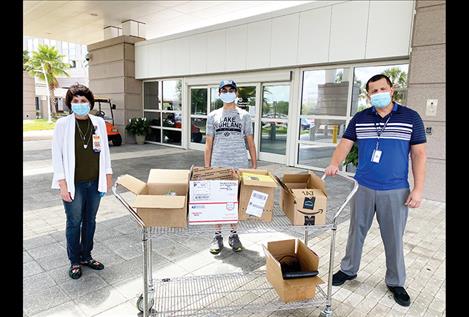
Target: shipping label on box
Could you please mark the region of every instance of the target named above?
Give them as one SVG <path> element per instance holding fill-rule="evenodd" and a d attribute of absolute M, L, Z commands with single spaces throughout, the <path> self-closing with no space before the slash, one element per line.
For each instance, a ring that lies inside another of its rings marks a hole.
<path fill-rule="evenodd" d="M 189 204 L 189 224 L 207 224 L 230 223 L 238 223 L 238 180 L 201 180 L 199 181 L 190 181 L 190 186 L 189 193 L 190 197 Z"/>
<path fill-rule="evenodd" d="M 267 201 L 269 195 L 268 194 L 253 190 L 246 209 L 246 214 L 252 215 L 257 217 L 261 217 L 263 212 L 264 207 Z"/>

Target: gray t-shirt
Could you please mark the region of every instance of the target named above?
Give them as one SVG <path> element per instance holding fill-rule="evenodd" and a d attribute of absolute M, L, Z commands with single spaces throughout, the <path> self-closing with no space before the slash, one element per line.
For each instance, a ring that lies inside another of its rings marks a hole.
<path fill-rule="evenodd" d="M 245 136 L 253 134 L 251 120 L 251 118 L 248 112 L 238 107 L 232 110 L 224 110 L 223 107 L 209 113 L 207 118 L 206 135 L 214 137 L 212 152 L 211 163 L 211 167 L 223 167 L 244 168 L 248 168 L 248 157 L 246 149 Z"/>

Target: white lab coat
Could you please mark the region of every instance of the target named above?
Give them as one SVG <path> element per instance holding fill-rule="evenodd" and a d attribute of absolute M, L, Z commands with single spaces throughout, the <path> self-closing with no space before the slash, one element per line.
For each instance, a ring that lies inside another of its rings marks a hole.
<path fill-rule="evenodd" d="M 74 179 L 75 173 L 75 115 L 71 114 L 63 118 L 60 118 L 56 123 L 53 135 L 52 148 L 52 158 L 54 174 L 51 188 L 55 189 L 59 189 L 58 180 L 65 179 L 72 199 L 74 199 L 75 191 Z M 99 168 L 98 191 L 103 192 L 107 192 L 107 185 L 106 174 L 112 174 L 111 161 L 105 122 L 102 118 L 89 114 L 92 123 L 96 128 L 96 133 L 100 135 L 101 143 L 101 150 L 99 158 Z"/>

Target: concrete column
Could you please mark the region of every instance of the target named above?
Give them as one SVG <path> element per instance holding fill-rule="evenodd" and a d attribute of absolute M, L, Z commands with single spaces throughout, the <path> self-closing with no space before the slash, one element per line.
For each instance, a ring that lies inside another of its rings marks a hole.
<path fill-rule="evenodd" d="M 414 23 L 412 41 L 411 45 L 412 49 L 410 57 L 408 91 L 407 102 L 409 106 L 418 111 L 424 122 L 427 132 L 427 163 L 424 198 L 445 202 L 446 198 L 445 182 L 446 164 L 446 144 L 445 140 L 446 126 L 446 113 L 445 90 L 446 86 L 445 73 L 446 38 L 445 21 L 446 1 L 430 1 L 416 0 L 416 13 L 414 17 Z M 437 102 L 436 112 L 431 104 L 436 98 Z"/>
<path fill-rule="evenodd" d="M 113 26 L 108 26 L 103 29 L 104 33 L 104 40 L 112 38 L 117 37 L 120 35 L 121 35 L 120 28 Z"/>
<path fill-rule="evenodd" d="M 130 118 L 143 116 L 142 85 L 142 80 L 135 80 L 135 63 L 134 44 L 145 39 L 133 36 L 119 36 L 89 45 L 88 50 L 90 58 L 89 63 L 89 87 L 95 96 L 111 98 L 112 102 L 117 105 L 114 111 L 114 117 L 115 123 L 123 138 L 124 143 L 128 142 L 135 143 L 134 136 L 126 136 L 125 126 Z M 110 111 L 103 109 L 106 112 Z"/>
<path fill-rule="evenodd" d="M 30 77 L 26 71 L 23 71 L 23 119 L 36 119 L 35 93 L 35 83 L 34 78 Z"/>

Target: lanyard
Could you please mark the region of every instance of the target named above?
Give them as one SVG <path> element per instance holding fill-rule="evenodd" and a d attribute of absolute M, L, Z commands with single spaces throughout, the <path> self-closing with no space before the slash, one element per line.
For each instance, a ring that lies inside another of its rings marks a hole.
<path fill-rule="evenodd" d="M 378 127 L 375 121 L 375 125 L 376 131 L 378 136 L 376 145 L 376 149 L 378 149 L 379 145 L 379 140 L 381 135 L 384 131 L 391 117 L 392 113 L 391 113 L 381 129 L 378 128 L 379 124 L 379 122 L 378 122 Z"/>

